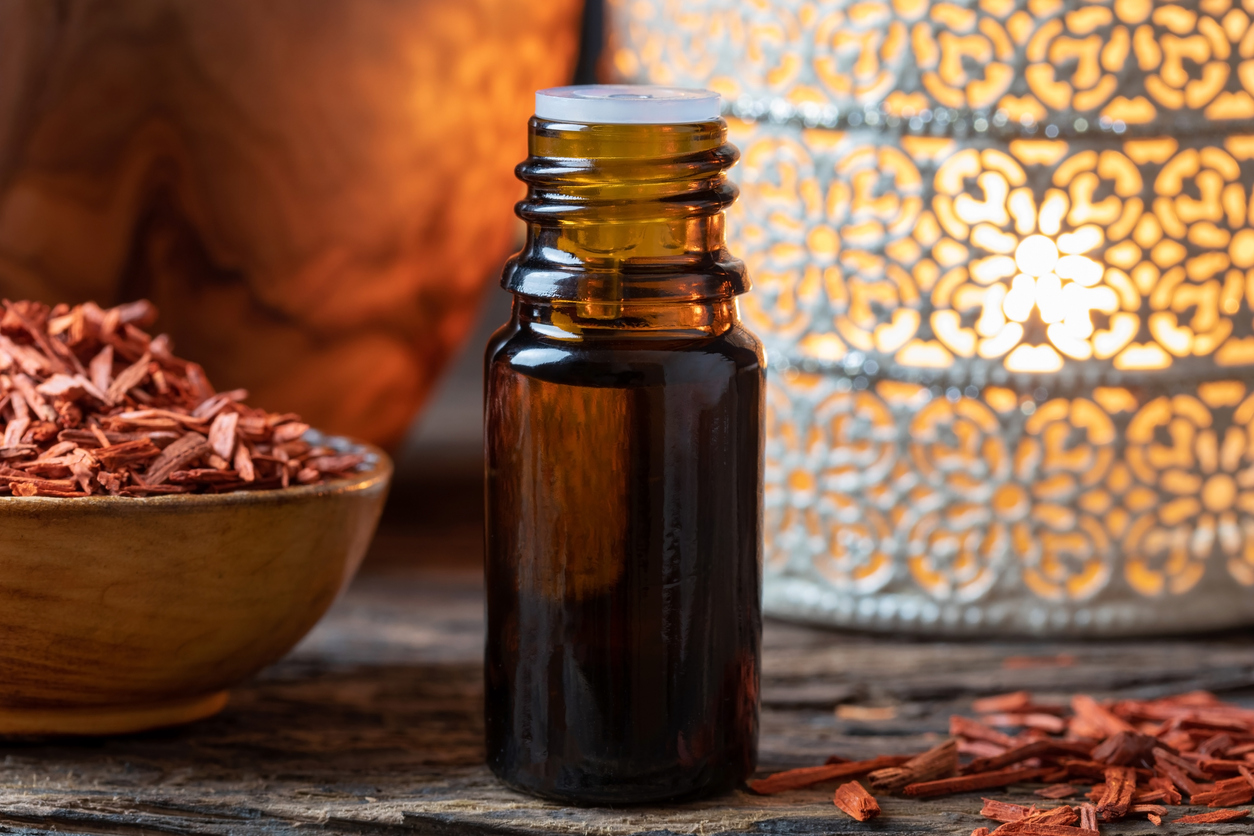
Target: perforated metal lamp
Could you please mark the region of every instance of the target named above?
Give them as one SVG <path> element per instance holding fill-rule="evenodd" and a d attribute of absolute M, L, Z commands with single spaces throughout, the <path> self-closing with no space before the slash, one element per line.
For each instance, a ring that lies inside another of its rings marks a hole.
<path fill-rule="evenodd" d="M 609 0 L 608 72 L 619 80 L 711 87 L 724 93 L 733 140 L 742 150 L 738 212 L 729 222 L 733 251 L 748 263 L 754 283 L 743 312 L 771 350 L 768 430 L 766 608 L 775 615 L 862 628 L 940 633 L 1129 634 L 1254 624 L 1254 10 L 1225 0 L 1182 3 L 1141 0 L 981 0 L 975 3 L 873 0 L 841 3 Z"/>

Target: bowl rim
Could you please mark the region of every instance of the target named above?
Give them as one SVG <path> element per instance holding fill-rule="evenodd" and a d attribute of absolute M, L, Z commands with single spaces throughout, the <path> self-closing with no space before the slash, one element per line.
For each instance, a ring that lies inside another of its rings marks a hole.
<path fill-rule="evenodd" d="M 51 506 L 59 506 L 58 511 L 97 509 L 108 507 L 191 508 L 295 501 L 325 495 L 368 491 L 381 485 L 386 488 L 394 472 L 394 465 L 389 455 L 377 446 L 351 437 L 317 433 L 318 442 L 366 453 L 369 467 L 344 477 L 313 485 L 294 485 L 284 488 L 208 493 L 165 494 L 143 497 L 97 495 L 80 497 L 0 496 L 0 516 L 6 511 L 47 509 Z"/>

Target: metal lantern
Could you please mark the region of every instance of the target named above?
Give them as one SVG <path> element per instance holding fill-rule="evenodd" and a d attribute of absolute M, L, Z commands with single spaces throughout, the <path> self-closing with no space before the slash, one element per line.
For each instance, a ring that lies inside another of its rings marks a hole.
<path fill-rule="evenodd" d="M 609 0 L 608 72 L 621 80 L 713 87 L 726 99 L 743 195 L 730 224 L 733 252 L 747 261 L 754 284 L 742 310 L 770 351 L 767 483 L 766 609 L 769 613 L 835 625 L 932 633 L 1133 634 L 1254 624 L 1254 2 L 1117 0 L 849 0 L 845 2 Z"/>

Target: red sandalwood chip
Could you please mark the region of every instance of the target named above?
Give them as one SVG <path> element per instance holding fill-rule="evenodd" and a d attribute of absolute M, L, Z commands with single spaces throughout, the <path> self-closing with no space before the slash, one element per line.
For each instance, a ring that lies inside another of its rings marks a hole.
<path fill-rule="evenodd" d="M 896 756 L 882 756 L 869 760 L 804 767 L 777 773 L 765 778 L 748 782 L 749 788 L 756 793 L 764 795 L 777 793 L 811 786 L 819 783 L 866 774 L 873 771 L 898 765 L 910 759 Z"/>
<path fill-rule="evenodd" d="M 1215 823 L 1231 821 L 1243 818 L 1249 815 L 1249 810 L 1228 809 L 1199 814 L 1183 816 L 1177 819 L 1172 823 L 1184 824 L 1189 823 Z"/>
<path fill-rule="evenodd" d="M 199 365 L 174 357 L 168 336 L 151 337 L 140 329 L 156 320 L 156 308 L 143 300 L 104 310 L 92 303 L 51 308 L 32 301 L 5 302 L 0 307 L 0 495 L 70 497 L 94 495 L 149 496 L 178 493 L 269 489 L 295 484 L 317 484 L 359 469 L 366 457 L 312 444 L 304 437 L 310 427 L 292 413 L 271 413 L 244 405 L 245 391 L 215 393 Z"/>
<path fill-rule="evenodd" d="M 833 799 L 834 805 L 859 822 L 865 822 L 877 816 L 881 811 L 876 799 L 868 793 L 862 785 L 855 780 L 837 787 Z"/>

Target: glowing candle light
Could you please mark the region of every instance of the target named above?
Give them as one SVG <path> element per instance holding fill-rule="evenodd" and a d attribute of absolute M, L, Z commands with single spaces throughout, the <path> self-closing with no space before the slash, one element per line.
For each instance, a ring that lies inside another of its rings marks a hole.
<path fill-rule="evenodd" d="M 1059 258 L 1059 253 L 1056 244 L 1049 238 L 1043 235 L 1035 234 L 1027 237 L 1015 248 L 1015 261 L 1020 270 L 1029 276 L 1040 277 L 1054 270 Z"/>

